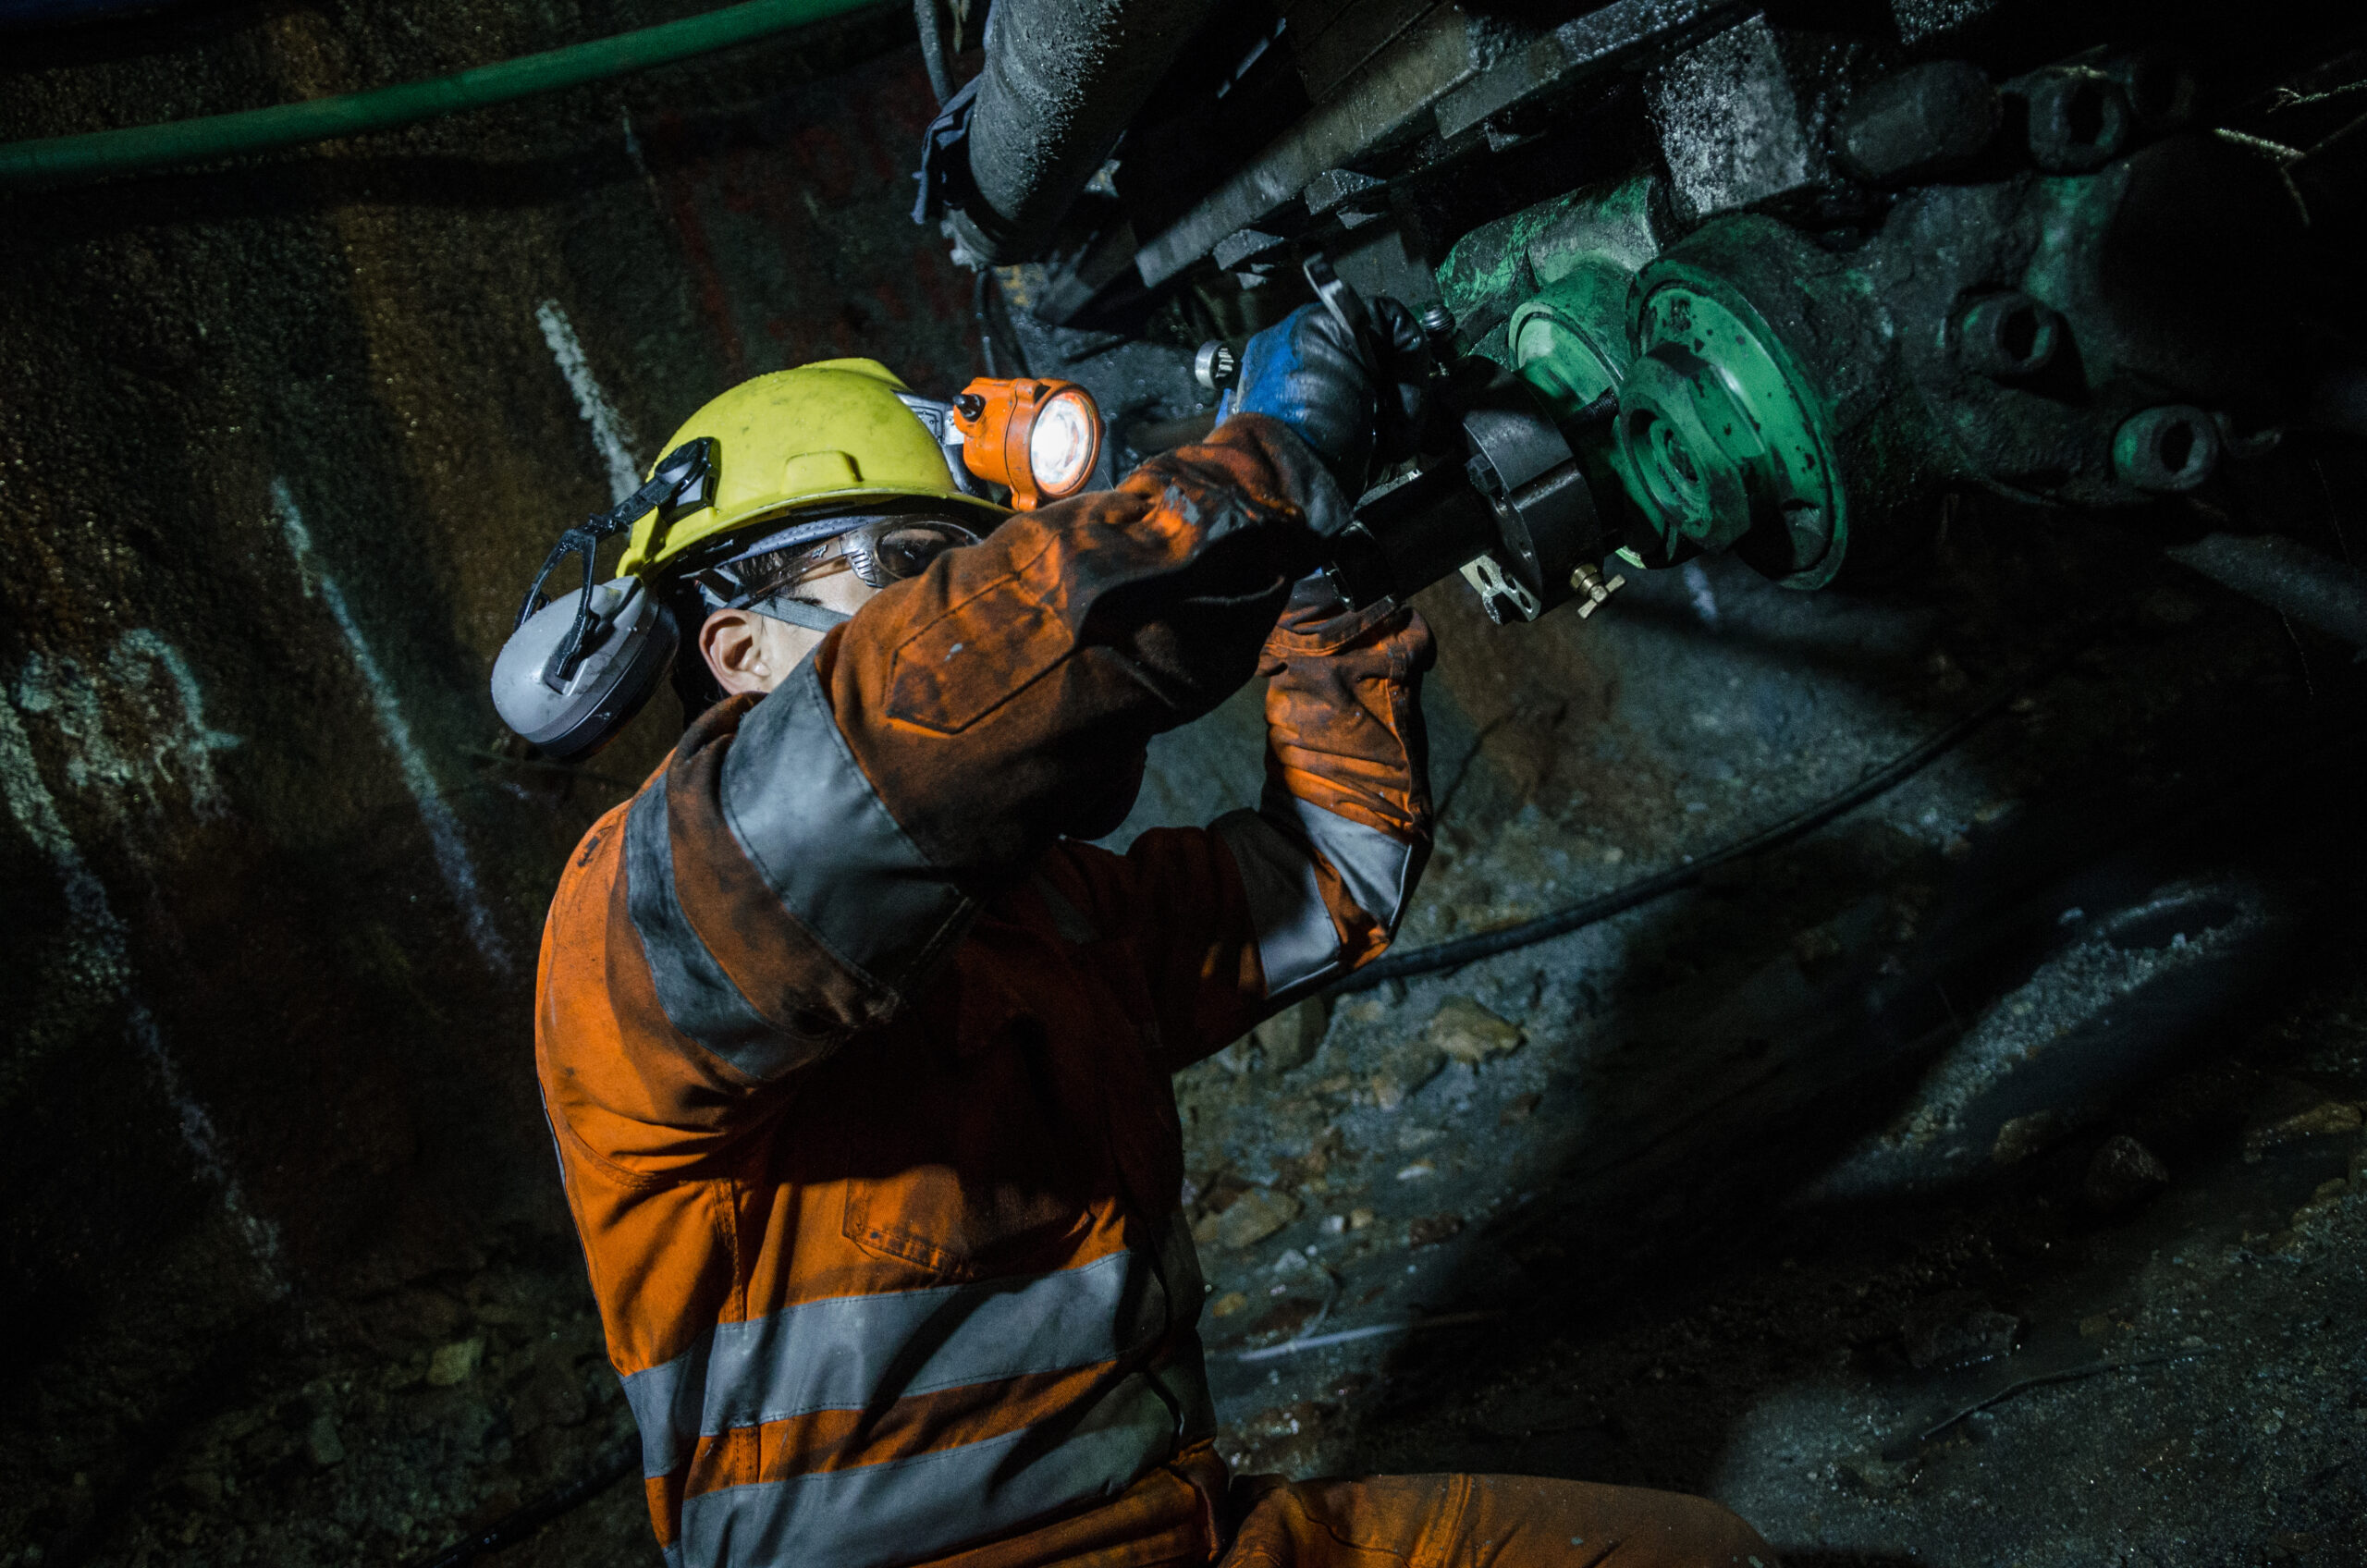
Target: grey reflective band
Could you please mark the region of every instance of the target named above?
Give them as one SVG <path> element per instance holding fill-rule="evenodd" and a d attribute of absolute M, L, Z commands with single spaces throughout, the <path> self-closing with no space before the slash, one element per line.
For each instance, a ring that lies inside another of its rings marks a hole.
<path fill-rule="evenodd" d="M 1257 811 L 1239 810 L 1220 817 L 1211 827 L 1231 851 L 1243 882 L 1256 936 L 1269 998 L 1327 976 L 1339 962 L 1339 935 L 1321 896 L 1313 864 L 1305 850 Z"/>
<path fill-rule="evenodd" d="M 1374 828 L 1293 798 L 1288 802 L 1292 824 L 1305 840 L 1278 826 L 1269 814 L 1275 810 L 1230 812 L 1212 825 L 1233 853 L 1249 905 L 1269 1000 L 1313 986 L 1335 974 L 1343 960 L 1339 933 L 1322 896 L 1307 844 L 1337 873 L 1349 897 L 1387 931 L 1393 932 L 1408 898 L 1414 847 Z"/>
<path fill-rule="evenodd" d="M 739 1070 L 761 1080 L 797 1068 L 817 1053 L 813 1046 L 791 1040 L 760 1015 L 719 965 L 689 924 L 677 897 L 667 812 L 668 778 L 662 772 L 633 803 L 627 816 L 624 849 L 628 913 L 643 945 L 657 999 L 672 1025 Z"/>
<path fill-rule="evenodd" d="M 855 1468 L 811 1473 L 693 1495 L 683 1501 L 679 1545 L 684 1568 L 877 1568 L 930 1558 L 968 1542 L 987 1538 L 1081 1501 L 1113 1496 L 1172 1455 L 1178 1444 L 1170 1402 L 1151 1377 L 1137 1372 L 1120 1378 L 1089 1412 L 972 1444 Z"/>
<path fill-rule="evenodd" d="M 1307 839 L 1339 875 L 1352 900 L 1393 936 L 1410 895 L 1415 850 L 1413 844 L 1294 797 L 1289 802 Z"/>
<path fill-rule="evenodd" d="M 852 615 L 808 601 L 791 598 L 785 594 L 779 594 L 752 601 L 744 607 L 757 614 L 791 625 L 824 633 L 852 619 Z"/>
<path fill-rule="evenodd" d="M 1148 1347 L 1164 1327 L 1168 1305 L 1145 1257 L 1129 1250 L 1067 1271 L 938 1288 L 832 1298 L 792 1305 L 756 1319 L 716 1325 L 690 1352 L 622 1379 L 642 1437 L 645 1476 L 664 1476 L 691 1457 L 699 1438 L 828 1409 L 879 1410 L 898 1399 L 1027 1375 L 1064 1371 L 1115 1360 Z"/>
<path fill-rule="evenodd" d="M 745 716 L 721 766 L 722 810 L 738 843 L 786 909 L 844 965 L 902 996 L 966 928 L 975 906 L 925 856 L 878 799 L 840 730 L 810 656 Z"/>

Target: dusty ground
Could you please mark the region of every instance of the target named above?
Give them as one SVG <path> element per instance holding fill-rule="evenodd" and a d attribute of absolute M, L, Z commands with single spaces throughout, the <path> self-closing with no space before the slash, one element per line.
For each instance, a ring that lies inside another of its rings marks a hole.
<path fill-rule="evenodd" d="M 2361 692 L 2350 656 L 2161 563 L 2147 539 L 2179 515 L 2103 525 L 1965 506 L 1836 592 L 1796 596 L 1725 565 L 1636 580 L 1603 616 L 1499 631 L 1453 586 L 1424 597 L 1442 646 L 1429 698 L 1443 833 L 1406 945 L 1496 927 L 1704 853 L 1828 795 L 2005 686 L 2014 704 L 1913 782 L 1793 847 L 1555 942 L 1296 1014 L 1189 1073 L 1183 1089 L 1226 1450 L 1253 1469 L 1512 1469 L 1707 1490 L 1744 1511 L 1797 1562 L 2200 1565 L 2367 1558 L 2367 1205 L 2359 1183 L 2367 1001 L 2356 894 Z M 639 458 L 730 375 L 875 345 L 924 386 L 973 370 L 968 287 L 901 216 L 918 65 L 878 39 L 798 46 L 287 163 L 53 199 L 8 231 L 0 343 L 31 398 L 0 406 L 11 579 L 0 732 L 7 987 L 5 1312 L 23 1361 L 0 1400 L 0 1564 L 414 1562 L 605 1464 L 629 1440 L 530 1097 L 521 971 L 557 855 L 654 749 L 666 714 L 594 777 L 542 777 L 500 759 L 479 683 L 521 574 L 558 517 L 604 502 L 607 462 L 536 316 L 558 300 Z M 194 12 L 190 33 L 8 62 L 13 135 L 212 110 L 408 76 L 656 18 L 586 10 L 496 38 L 364 14 Z M 1257 787 L 1255 693 L 1162 747 L 1135 822 L 1206 820 Z M 615 1484 L 495 1561 L 589 1566 L 653 1559 L 637 1489 Z M 1171 360 L 1022 327 L 1019 345 L 1135 411 L 1184 412 Z M 2343 545 L 2359 476 L 2336 463 L 2324 490 L 2242 497 Z M 441 863 L 427 797 L 443 800 L 472 882 Z M 406 716 L 426 792 L 388 738 L 386 693 Z M 310 522 L 300 550 L 272 481 Z"/>

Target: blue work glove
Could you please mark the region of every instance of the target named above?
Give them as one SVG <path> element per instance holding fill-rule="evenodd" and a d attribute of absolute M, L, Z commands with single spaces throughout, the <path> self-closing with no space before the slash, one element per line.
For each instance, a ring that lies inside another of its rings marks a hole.
<path fill-rule="evenodd" d="M 1380 374 L 1367 368 L 1347 329 L 1321 305 L 1306 305 L 1249 339 L 1224 413 L 1263 413 L 1291 427 L 1320 459 L 1351 503 L 1363 492 L 1377 447 L 1392 461 L 1413 451 L 1426 398 L 1429 357 L 1420 328 L 1409 310 L 1394 299 L 1377 297 L 1367 304 L 1382 340 L 1371 345 Z"/>

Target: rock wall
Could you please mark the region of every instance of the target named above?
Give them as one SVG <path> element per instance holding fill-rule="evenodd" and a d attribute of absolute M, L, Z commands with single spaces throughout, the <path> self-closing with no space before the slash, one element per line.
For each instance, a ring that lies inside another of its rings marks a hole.
<path fill-rule="evenodd" d="M 12 569 L 0 582 L 0 945 L 15 956 L 1 980 L 0 1103 L 17 1131 L 0 1153 L 0 1316 L 20 1357 L 4 1408 L 0 1536 L 64 1560 L 169 1550 L 233 1559 L 290 1526 L 324 1562 L 392 1557 L 576 1465 L 607 1438 L 590 1412 L 609 1401 L 533 1085 L 530 992 L 542 909 L 568 848 L 661 755 L 678 720 L 669 696 L 584 770 L 517 761 L 483 683 L 530 571 L 566 521 L 604 506 L 695 406 L 737 377 L 833 354 L 872 353 L 939 393 L 978 372 L 968 278 L 906 217 L 911 154 L 933 107 L 905 14 L 892 7 L 644 76 L 368 139 L 82 189 L 0 197 L 0 531 Z M 565 2 L 540 6 L 216 6 L 93 31 L 8 36 L 0 51 L 0 137 L 28 138 L 215 113 L 404 81 L 668 19 L 695 6 Z M 386 1451 L 337 1434 L 387 1421 L 421 1436 Z M 397 1410 L 405 1390 L 453 1406 L 431 1421 Z M 541 1425 L 567 1440 L 509 1456 Z M 485 1403 L 497 1382 L 540 1392 Z"/>

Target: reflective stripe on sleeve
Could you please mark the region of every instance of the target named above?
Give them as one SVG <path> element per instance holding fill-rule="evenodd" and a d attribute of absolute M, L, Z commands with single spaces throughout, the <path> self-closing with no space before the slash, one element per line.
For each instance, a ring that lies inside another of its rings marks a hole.
<path fill-rule="evenodd" d="M 1177 1444 L 1171 1406 L 1149 1376 L 1135 1374 L 1119 1379 L 1090 1411 L 975 1443 L 856 1468 L 812 1473 L 702 1493 L 684 1500 L 678 1547 L 686 1568 L 756 1568 L 792 1563 L 799 1568 L 874 1568 L 931 1557 L 970 1541 L 989 1537 L 1068 1506 L 1116 1494 L 1171 1455 Z"/>
<path fill-rule="evenodd" d="M 1340 937 L 1322 898 L 1312 862 L 1304 850 L 1256 810 L 1240 810 L 1220 816 L 1211 827 L 1231 851 L 1242 878 L 1254 926 L 1269 998 L 1325 976 L 1338 964 Z"/>
<path fill-rule="evenodd" d="M 791 1040 L 769 1024 L 742 994 L 690 925 L 677 895 L 667 815 L 667 778 L 662 773 L 635 801 L 628 814 L 624 847 L 628 913 L 642 942 L 659 1004 L 675 1027 L 752 1077 L 767 1078 L 794 1067 L 813 1052 L 810 1046 Z"/>
<path fill-rule="evenodd" d="M 1386 931 L 1394 934 L 1410 892 L 1415 846 L 1380 830 L 1294 797 L 1290 802 L 1299 824 L 1310 842 L 1339 876 L 1352 900 Z"/>
<path fill-rule="evenodd" d="M 838 728 L 811 656 L 743 718 L 721 766 L 722 805 L 731 832 L 785 908 L 843 963 L 902 994 L 965 925 L 975 906 L 925 856 L 880 802 Z"/>
<path fill-rule="evenodd" d="M 622 1379 L 642 1436 L 645 1476 L 661 1476 L 689 1460 L 699 1438 L 827 1409 L 878 1410 L 901 1398 L 1010 1378 L 1089 1366 L 1131 1354 L 1157 1336 L 1165 1313 L 1152 1273 L 1134 1252 L 1118 1252 L 1076 1268 L 1027 1278 L 801 1303 L 757 1319 L 717 1325 L 685 1354 Z"/>
<path fill-rule="evenodd" d="M 1329 977 L 1343 962 L 1340 933 L 1322 898 L 1314 864 L 1305 846 L 1261 812 L 1244 810 L 1227 814 L 1212 825 L 1234 855 L 1252 914 L 1269 998 L 1275 998 Z M 1348 895 L 1385 930 L 1393 931 L 1407 896 L 1414 848 L 1371 827 L 1293 798 L 1294 823 L 1338 875 Z"/>

